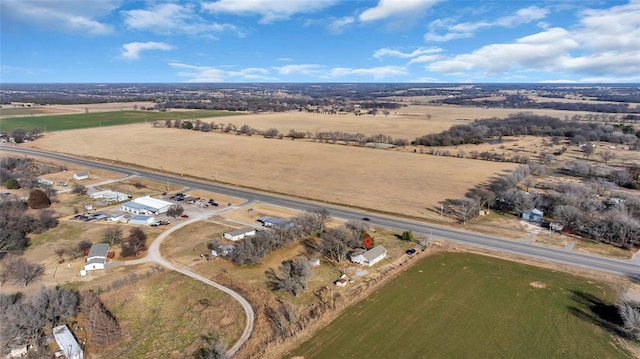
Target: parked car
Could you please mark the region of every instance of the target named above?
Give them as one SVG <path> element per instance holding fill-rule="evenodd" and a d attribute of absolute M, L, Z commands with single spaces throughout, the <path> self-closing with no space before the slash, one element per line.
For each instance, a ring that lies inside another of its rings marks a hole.
<path fill-rule="evenodd" d="M 181 218 L 189 218 L 189 215 L 185 214 L 181 215 Z"/>
<path fill-rule="evenodd" d="M 413 249 L 408 249 L 406 252 L 407 255 L 412 255 L 416 253 L 416 249 L 412 248 Z"/>

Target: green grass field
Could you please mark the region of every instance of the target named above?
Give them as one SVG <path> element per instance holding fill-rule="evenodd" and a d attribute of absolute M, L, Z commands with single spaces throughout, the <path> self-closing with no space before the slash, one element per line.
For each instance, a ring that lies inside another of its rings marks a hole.
<path fill-rule="evenodd" d="M 116 111 L 112 112 L 102 112 L 79 114 L 24 117 L 16 118 L 0 119 L 0 131 L 10 131 L 17 128 L 22 128 L 28 130 L 35 128 L 48 131 L 54 131 L 105 126 L 111 126 L 127 124 L 158 121 L 163 122 L 168 119 L 173 120 L 179 118 L 184 120 L 201 119 L 207 119 L 216 117 L 227 116 L 242 115 L 243 113 L 216 111 L 162 112 L 130 111 Z"/>
<path fill-rule="evenodd" d="M 617 346 L 610 327 L 613 308 L 610 303 L 615 299 L 615 291 L 607 285 L 590 282 L 583 278 L 539 268 L 472 254 L 440 254 L 424 259 L 388 285 L 347 309 L 340 317 L 285 357 L 300 355 L 306 359 L 313 358 L 628 358 L 632 356 Z M 532 286 L 533 282 L 544 283 L 543 289 Z"/>

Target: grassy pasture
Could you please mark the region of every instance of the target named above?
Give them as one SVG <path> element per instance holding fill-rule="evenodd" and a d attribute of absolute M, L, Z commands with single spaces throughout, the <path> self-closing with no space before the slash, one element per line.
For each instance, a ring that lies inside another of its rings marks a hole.
<path fill-rule="evenodd" d="M 241 334 L 244 327 L 244 315 L 239 304 L 221 291 L 174 272 L 164 272 L 152 276 L 137 283 L 100 295 L 105 303 L 122 324 L 123 330 L 123 340 L 118 347 L 108 349 L 99 356 L 106 358 L 188 358 L 198 346 L 193 344 L 203 335 L 213 332 L 219 333 L 224 339 L 225 343 L 234 343 Z"/>
<path fill-rule="evenodd" d="M 613 336 L 604 323 L 609 323 L 615 291 L 606 285 L 588 281 L 583 278 L 508 261 L 473 254 L 445 253 L 428 257 L 377 292 L 346 310 L 344 314 L 285 357 L 300 356 L 306 358 L 498 358 L 626 358 L 632 356 L 617 346 Z"/>
<path fill-rule="evenodd" d="M 181 118 L 185 120 L 217 117 L 224 116 L 242 115 L 239 113 L 216 111 L 191 111 L 167 112 L 124 111 L 116 111 L 112 112 L 103 112 L 76 114 L 54 115 L 45 116 L 23 117 L 0 119 L 0 128 L 4 131 L 10 131 L 17 128 L 22 128 L 27 130 L 36 128 L 48 131 L 54 131 L 87 128 L 112 126 L 157 121 L 173 120 L 177 118 Z"/>

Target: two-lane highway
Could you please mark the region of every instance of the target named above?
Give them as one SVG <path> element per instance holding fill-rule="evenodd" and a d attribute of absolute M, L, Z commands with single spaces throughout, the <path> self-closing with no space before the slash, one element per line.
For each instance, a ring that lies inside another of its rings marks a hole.
<path fill-rule="evenodd" d="M 640 266 L 634 261 L 608 258 L 534 244 L 523 241 L 516 241 L 429 224 L 397 217 L 362 212 L 344 207 L 328 206 L 320 202 L 309 201 L 251 190 L 212 183 L 202 182 L 187 178 L 175 176 L 149 170 L 120 166 L 104 162 L 88 160 L 71 156 L 24 148 L 11 145 L 2 145 L 0 150 L 13 152 L 28 155 L 40 156 L 85 166 L 123 173 L 129 175 L 137 175 L 163 183 L 167 183 L 244 198 L 253 201 L 258 201 L 298 210 L 305 210 L 322 207 L 326 207 L 334 217 L 349 220 L 359 220 L 366 216 L 373 225 L 401 230 L 409 230 L 420 234 L 493 251 L 502 252 L 562 264 L 591 269 L 626 276 L 640 280 Z"/>

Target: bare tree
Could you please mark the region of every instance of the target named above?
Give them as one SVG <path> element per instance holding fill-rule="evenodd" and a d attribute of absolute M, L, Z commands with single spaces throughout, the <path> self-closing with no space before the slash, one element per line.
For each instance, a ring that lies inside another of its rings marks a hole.
<path fill-rule="evenodd" d="M 87 193 L 87 189 L 83 184 L 79 183 L 74 183 L 72 187 L 72 193 L 77 194 L 83 195 Z"/>
<path fill-rule="evenodd" d="M 133 256 L 138 256 L 139 252 L 146 249 L 146 242 L 147 236 L 141 228 L 135 227 L 130 230 L 127 241 L 126 243 L 122 245 L 122 256 L 126 257 Z"/>
<path fill-rule="evenodd" d="M 174 205 L 169 208 L 168 209 L 166 213 L 167 215 L 175 218 L 180 216 L 183 214 L 184 210 L 184 208 L 180 205 Z"/>
<path fill-rule="evenodd" d="M 56 286 L 57 287 L 43 287 L 37 295 L 33 297 L 32 302 L 37 309 L 44 315 L 48 323 L 52 325 L 57 325 L 66 319 L 73 317 L 77 314 L 79 302 L 79 297 L 77 292 Z"/>
<path fill-rule="evenodd" d="M 640 309 L 637 304 L 629 301 L 623 301 L 618 304 L 618 311 L 623 322 L 623 326 L 626 332 L 632 337 L 637 339 L 640 335 Z"/>
<path fill-rule="evenodd" d="M 285 260 L 279 268 L 279 275 L 273 268 L 269 268 L 265 273 L 267 277 L 269 287 L 275 290 L 290 292 L 296 296 L 297 296 L 307 288 L 308 279 L 311 273 L 309 262 L 306 258 L 299 257 L 292 260 Z"/>
<path fill-rule="evenodd" d="M 58 247 L 54 249 L 54 252 L 58 257 L 60 263 L 64 262 L 64 255 L 67 252 L 65 248 L 61 247 Z"/>
<path fill-rule="evenodd" d="M 598 155 L 604 163 L 608 163 L 607 162 L 616 158 L 616 153 L 610 150 L 606 149 L 604 150 L 599 152 Z"/>
<path fill-rule="evenodd" d="M 123 237 L 123 231 L 121 227 L 117 226 L 109 226 L 104 229 L 102 235 L 103 240 L 112 244 L 120 243 Z"/>
<path fill-rule="evenodd" d="M 223 342 L 220 336 L 210 333 L 201 337 L 205 344 L 199 348 L 192 354 L 195 359 L 226 359 L 230 358 L 226 354 L 226 347 Z"/>
<path fill-rule="evenodd" d="M 595 146 L 590 142 L 587 142 L 583 147 L 583 156 L 588 160 L 590 156 L 594 154 L 595 150 Z"/>
<path fill-rule="evenodd" d="M 14 257 L 9 259 L 6 265 L 6 269 L 9 276 L 14 279 L 15 283 L 22 282 L 25 287 L 34 281 L 38 280 L 44 275 L 45 269 L 43 265 L 39 264 L 33 263 L 22 257 Z"/>

